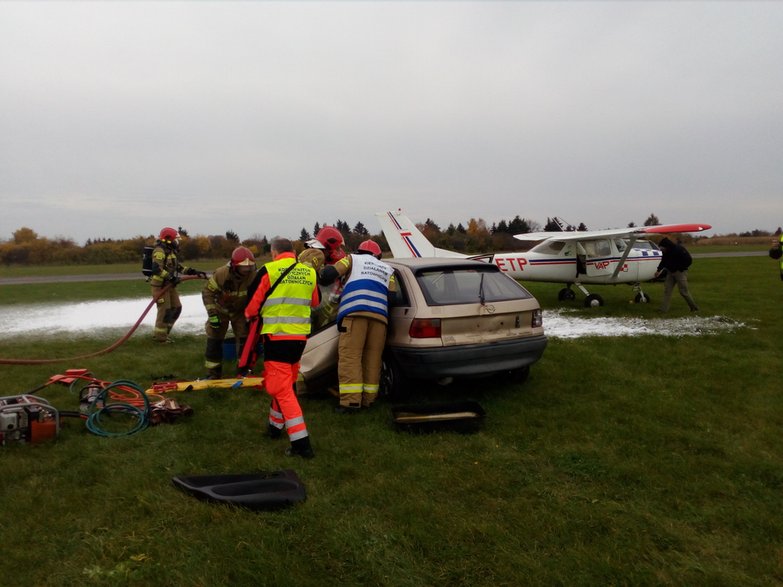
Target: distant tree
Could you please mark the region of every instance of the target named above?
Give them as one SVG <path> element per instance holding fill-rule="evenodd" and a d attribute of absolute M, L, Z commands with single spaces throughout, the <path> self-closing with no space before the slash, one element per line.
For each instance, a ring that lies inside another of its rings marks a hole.
<path fill-rule="evenodd" d="M 302 228 L 302 229 L 300 233 L 299 240 L 304 242 L 305 241 L 310 240 L 310 234 L 307 232 L 305 228 Z"/>
<path fill-rule="evenodd" d="M 583 223 L 580 223 L 577 228 L 577 231 L 586 231 L 588 230 L 587 226 Z"/>
<path fill-rule="evenodd" d="M 236 232 L 229 230 L 225 232 L 225 235 L 226 239 L 231 242 L 235 243 L 239 243 L 240 240 Z"/>
<path fill-rule="evenodd" d="M 783 232 L 783 228 L 779 227 L 778 227 L 774 233 L 775 236 L 780 236 Z"/>
<path fill-rule="evenodd" d="M 15 244 L 21 244 L 32 243 L 38 239 L 38 234 L 33 230 L 27 227 L 23 227 L 13 232 L 13 239 Z"/>
<path fill-rule="evenodd" d="M 630 228 L 635 228 L 636 226 L 636 224 L 632 221 L 628 223 L 627 227 Z"/>
<path fill-rule="evenodd" d="M 440 233 L 440 227 L 434 221 L 429 218 L 427 218 L 424 224 L 429 230 L 434 232 L 436 233 Z"/>
<path fill-rule="evenodd" d="M 492 234 L 506 234 L 510 233 L 508 226 L 505 220 L 501 220 L 495 225 L 493 224 Z"/>
<path fill-rule="evenodd" d="M 369 235 L 369 231 L 366 228 L 362 222 L 357 222 L 352 232 L 360 236 L 365 236 Z"/>
<path fill-rule="evenodd" d="M 660 223 L 659 218 L 653 213 L 651 213 L 648 218 L 644 221 L 644 226 L 652 226 L 659 225 Z"/>
<path fill-rule="evenodd" d="M 321 228 L 320 224 L 317 222 L 316 222 L 313 228 L 313 232 L 312 233 L 314 237 L 320 232 Z"/>
<path fill-rule="evenodd" d="M 508 228 L 507 232 L 512 235 L 530 232 L 530 226 L 528 222 L 524 219 L 520 218 L 517 214 L 508 225 Z"/>
<path fill-rule="evenodd" d="M 466 230 L 462 223 L 459 223 L 456 228 L 456 232 L 460 234 L 466 234 L 467 231 Z"/>
<path fill-rule="evenodd" d="M 185 238 L 189 237 L 189 234 L 187 230 L 180 226 L 179 228 L 178 226 L 178 231 L 181 236 Z"/>
<path fill-rule="evenodd" d="M 554 219 L 547 217 L 547 221 L 544 227 L 544 231 L 549 232 L 557 232 L 561 230 L 560 226 Z"/>
<path fill-rule="evenodd" d="M 449 235 L 449 236 L 453 236 L 456 233 L 457 229 L 453 223 L 450 223 L 445 233 Z"/>

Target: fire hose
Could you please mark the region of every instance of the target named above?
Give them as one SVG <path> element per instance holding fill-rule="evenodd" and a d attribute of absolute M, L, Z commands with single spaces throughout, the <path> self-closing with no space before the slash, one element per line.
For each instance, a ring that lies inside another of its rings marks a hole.
<path fill-rule="evenodd" d="M 111 345 L 99 351 L 78 356 L 52 359 L 12 359 L 0 358 L 0 364 L 13 365 L 38 365 L 81 360 L 96 357 L 113 351 L 126 342 L 135 332 L 158 299 L 164 295 L 174 284 L 169 283 L 157 294 L 155 295 L 130 330 Z M 183 276 L 179 281 L 184 281 L 202 278 L 197 276 Z"/>

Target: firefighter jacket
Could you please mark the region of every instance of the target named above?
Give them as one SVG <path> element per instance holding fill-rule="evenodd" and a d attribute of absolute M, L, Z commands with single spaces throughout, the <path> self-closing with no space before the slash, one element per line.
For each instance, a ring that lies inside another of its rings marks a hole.
<path fill-rule="evenodd" d="M 390 287 L 393 281 L 393 269 L 386 263 L 370 255 L 362 255 L 352 254 L 336 263 L 350 265 L 350 271 L 344 285 L 339 307 L 337 320 L 339 324 L 346 315 L 358 313 L 376 315 L 384 322 L 388 322 L 388 298 Z"/>
<path fill-rule="evenodd" d="M 218 315 L 232 316 L 238 314 L 243 314 L 248 301 L 248 287 L 256 275 L 255 269 L 246 275 L 239 274 L 232 269 L 230 263 L 217 268 L 207 282 L 202 291 L 202 300 L 209 316 Z"/>
<path fill-rule="evenodd" d="M 262 322 L 261 334 L 270 335 L 275 338 L 305 340 L 311 329 L 311 308 L 317 307 L 319 303 L 316 272 L 312 267 L 297 262 L 294 252 L 287 252 L 279 255 L 272 261 L 264 265 L 259 273 L 261 277 L 258 287 L 245 310 L 245 317 L 252 319 L 260 314 Z M 267 293 L 290 266 L 296 264 L 275 287 L 267 298 Z"/>
<path fill-rule="evenodd" d="M 179 263 L 175 249 L 158 242 L 155 247 L 152 253 L 152 257 L 153 273 L 149 280 L 151 285 L 157 287 L 162 287 L 166 281 L 176 281 L 179 274 L 185 272 L 187 268 Z"/>

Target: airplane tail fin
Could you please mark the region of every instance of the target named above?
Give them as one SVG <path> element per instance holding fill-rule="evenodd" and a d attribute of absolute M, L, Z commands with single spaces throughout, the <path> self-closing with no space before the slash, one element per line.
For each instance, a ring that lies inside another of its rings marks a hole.
<path fill-rule="evenodd" d="M 399 258 L 428 257 L 456 257 L 463 258 L 468 256 L 452 251 L 436 248 L 401 210 L 377 213 L 376 216 L 394 257 Z"/>

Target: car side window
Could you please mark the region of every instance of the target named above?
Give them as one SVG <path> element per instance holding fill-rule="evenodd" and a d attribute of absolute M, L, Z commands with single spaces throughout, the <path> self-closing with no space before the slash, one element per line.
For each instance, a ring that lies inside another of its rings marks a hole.
<path fill-rule="evenodd" d="M 389 291 L 389 306 L 392 307 L 408 306 L 410 305 L 404 283 L 398 271 L 395 269 L 394 276 L 396 284 L 396 291 Z"/>

